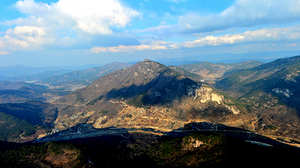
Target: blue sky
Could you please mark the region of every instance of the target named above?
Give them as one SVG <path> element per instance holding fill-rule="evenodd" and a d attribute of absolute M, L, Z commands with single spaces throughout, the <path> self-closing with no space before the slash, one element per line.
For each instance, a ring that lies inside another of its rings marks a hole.
<path fill-rule="evenodd" d="M 222 61 L 228 59 L 266 59 L 298 55 L 300 48 L 300 0 L 203 0 L 52 0 L 7 0 L 0 3 L 0 66 L 9 66 L 19 64 L 31 66 L 52 66 L 98 64 L 108 63 L 116 61 L 123 62 L 139 61 L 148 58 L 153 60 L 172 59 L 207 61 Z"/>

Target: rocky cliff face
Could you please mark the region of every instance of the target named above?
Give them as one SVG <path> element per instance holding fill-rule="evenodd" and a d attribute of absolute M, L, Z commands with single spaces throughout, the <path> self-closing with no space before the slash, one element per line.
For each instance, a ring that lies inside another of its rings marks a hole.
<path fill-rule="evenodd" d="M 216 93 L 214 93 L 212 88 L 206 87 L 202 86 L 204 87 L 200 87 L 200 88 L 195 90 L 195 95 L 194 99 L 197 99 L 199 96 L 199 98 L 201 102 L 201 103 L 205 103 L 211 101 L 218 102 L 216 103 L 221 104 L 223 101 L 224 100 L 224 96 Z"/>

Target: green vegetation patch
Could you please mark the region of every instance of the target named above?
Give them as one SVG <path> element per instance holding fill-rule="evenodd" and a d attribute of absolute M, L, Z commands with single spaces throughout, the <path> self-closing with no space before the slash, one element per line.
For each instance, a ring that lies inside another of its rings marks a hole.
<path fill-rule="evenodd" d="M 28 136 L 34 134 L 36 130 L 35 126 L 34 126 L 28 122 L 24 119 L 22 119 L 22 120 L 9 114 L 6 114 L 2 112 L 0 112 L 0 140 L 4 141 L 10 138 L 16 138 L 22 134 L 22 136 Z"/>
<path fill-rule="evenodd" d="M 84 102 L 84 99 L 79 92 L 76 92 L 76 102 L 82 102 L 80 103 Z"/>
<path fill-rule="evenodd" d="M 93 104 L 100 100 L 105 96 L 102 95 L 98 97 L 97 98 L 92 100 L 88 103 L 86 104 L 89 105 L 95 105 Z"/>
<path fill-rule="evenodd" d="M 126 118 L 132 118 L 133 117 L 132 114 L 128 114 L 127 116 L 126 114 Z"/>
<path fill-rule="evenodd" d="M 67 151 L 71 151 L 72 155 L 77 155 L 77 158 L 70 164 L 76 167 L 81 167 L 83 166 L 85 161 L 83 156 L 81 150 L 74 145 L 69 143 L 55 142 L 49 142 L 45 144 L 34 144 L 22 146 L 21 148 L 17 149 L 12 149 L 5 151 L 0 152 L 0 163 L 1 165 L 5 165 L 9 167 L 26 167 L 29 165 L 35 165 L 37 161 L 38 162 L 42 162 L 46 163 L 46 162 L 45 158 L 50 155 L 59 155 L 63 156 L 66 155 L 70 155 L 70 153 L 66 153 Z"/>
<path fill-rule="evenodd" d="M 101 114 L 105 114 L 109 112 L 107 111 L 102 111 Z"/>
<path fill-rule="evenodd" d="M 135 97 L 131 100 L 127 102 L 129 103 L 126 104 L 132 105 L 136 107 L 143 107 L 145 104 L 144 99 L 144 95 L 140 95 Z"/>
<path fill-rule="evenodd" d="M 265 128 L 265 129 L 276 130 L 278 128 L 275 126 L 271 125 L 267 125 Z"/>
<path fill-rule="evenodd" d="M 24 119 L 33 125 L 43 125 L 43 122 L 44 118 L 42 114 L 46 115 L 45 114 L 43 110 L 49 107 L 49 104 L 38 101 L 28 101 L 24 103 L 12 103 L 0 104 L 0 111 L 14 116 L 20 119 Z"/>
<path fill-rule="evenodd" d="M 227 99 L 231 101 L 229 102 L 234 102 L 232 103 L 227 103 L 226 105 L 230 106 L 235 105 L 238 109 L 238 110 L 242 111 L 246 111 L 244 110 L 246 109 L 244 104 L 243 104 L 239 101 L 231 97 L 224 93 L 217 90 L 213 90 L 217 93 L 223 95 L 225 100 Z"/>
<path fill-rule="evenodd" d="M 212 164 L 218 162 L 222 160 L 222 156 L 227 150 L 227 139 L 224 135 L 220 134 L 191 134 L 186 136 L 165 140 L 149 148 L 149 154 L 158 165 L 168 166 L 175 167 L 185 167 L 190 164 L 195 165 L 207 165 Z M 204 143 L 190 150 L 186 150 L 185 146 L 187 146 L 194 142 L 190 141 L 190 139 L 198 140 Z"/>
<path fill-rule="evenodd" d="M 188 135 L 184 137 L 185 143 L 186 144 L 188 144 L 188 140 L 192 138 L 195 139 L 202 141 L 205 144 L 210 145 L 214 145 L 222 143 L 226 143 L 227 141 L 224 135 L 222 134 L 192 134 Z"/>
<path fill-rule="evenodd" d="M 180 138 L 175 138 L 173 139 L 164 141 L 160 143 L 155 147 L 150 148 L 149 153 L 154 157 L 158 159 L 163 158 L 170 157 L 177 153 L 179 153 L 181 150 L 181 143 L 182 139 Z"/>

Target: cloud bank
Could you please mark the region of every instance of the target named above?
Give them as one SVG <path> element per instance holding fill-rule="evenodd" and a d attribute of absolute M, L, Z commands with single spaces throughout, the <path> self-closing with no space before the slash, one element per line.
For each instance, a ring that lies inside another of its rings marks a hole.
<path fill-rule="evenodd" d="M 203 37 L 193 41 L 175 42 L 154 41 L 150 44 L 146 44 L 127 46 L 105 47 L 95 47 L 90 50 L 95 53 L 108 52 L 128 52 L 148 50 L 167 50 L 176 49 L 193 48 L 211 46 L 218 46 L 238 44 L 256 43 L 260 42 L 261 43 L 267 43 L 286 42 L 290 42 L 293 44 L 286 44 L 294 47 L 300 38 L 300 26 L 291 26 L 293 27 L 277 28 L 265 28 L 253 31 L 247 31 L 243 33 L 229 34 L 224 35 L 216 36 L 211 35 Z"/>
<path fill-rule="evenodd" d="M 132 52 L 136 51 L 153 50 L 166 50 L 167 48 L 167 46 L 161 45 L 161 43 L 165 44 L 167 42 L 154 42 L 151 44 L 147 44 L 135 45 L 131 45 L 127 46 L 121 45 L 114 47 L 94 47 L 90 50 L 95 53 L 108 52 Z"/>
<path fill-rule="evenodd" d="M 182 46 L 190 48 L 194 47 L 215 46 L 230 44 L 236 44 L 258 42 L 272 42 L 287 41 L 291 41 L 298 40 L 300 37 L 300 27 L 298 26 L 292 26 L 294 27 L 278 28 L 264 28 L 259 30 L 251 31 L 247 31 L 243 33 L 229 34 L 218 36 L 212 36 L 214 35 L 204 37 L 193 41 L 188 41 L 178 44 L 178 47 Z"/>

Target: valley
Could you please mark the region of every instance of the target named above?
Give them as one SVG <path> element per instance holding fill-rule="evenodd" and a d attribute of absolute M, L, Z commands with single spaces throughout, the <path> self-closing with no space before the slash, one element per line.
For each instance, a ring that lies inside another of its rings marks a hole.
<path fill-rule="evenodd" d="M 203 76 L 203 78 L 206 82 L 211 83 L 215 83 L 215 80 L 224 76 L 225 75 L 244 69 L 249 69 L 257 66 L 262 64 L 261 62 L 257 61 L 244 61 L 244 62 L 228 64 L 223 63 L 219 63 L 215 64 L 207 62 L 192 64 L 182 65 L 178 66 L 192 73 L 197 74 Z"/>

